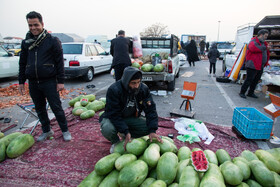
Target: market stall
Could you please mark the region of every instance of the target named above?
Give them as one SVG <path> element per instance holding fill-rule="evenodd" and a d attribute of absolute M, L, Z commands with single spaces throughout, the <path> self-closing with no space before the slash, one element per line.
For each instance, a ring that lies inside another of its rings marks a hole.
<path fill-rule="evenodd" d="M 96 163 L 99 159 L 109 154 L 110 144 L 102 135 L 100 131 L 100 126 L 97 113 L 92 119 L 81 120 L 79 116 L 72 116 L 72 106 L 65 110 L 69 128 L 73 138 L 70 142 L 64 142 L 58 124 L 54 118 L 51 122 L 52 128 L 55 132 L 54 139 L 40 143 L 36 143 L 21 156 L 14 159 L 7 159 L 0 163 L 0 186 L 18 186 L 22 185 L 27 186 L 76 186 L 88 175 L 93 171 Z M 199 148 L 203 150 L 208 149 L 215 152 L 221 148 L 226 150 L 232 158 L 238 156 L 242 151 L 247 150 L 254 151 L 258 149 L 257 144 L 250 140 L 240 139 L 237 135 L 232 132 L 231 127 L 221 126 L 216 125 L 205 122 L 205 124 L 211 134 L 215 137 L 209 145 L 205 144 L 204 141 L 190 144 L 186 142 L 185 143 L 177 139 L 178 133 L 174 128 L 174 122 L 166 118 L 159 118 L 159 128 L 157 132 L 161 135 L 166 136 L 169 134 L 174 134 L 174 142 L 178 149 L 183 146 L 187 146 L 191 149 L 195 148 Z M 41 132 L 40 125 L 34 130 L 35 140 Z M 31 129 L 27 129 L 25 133 L 29 133 Z"/>

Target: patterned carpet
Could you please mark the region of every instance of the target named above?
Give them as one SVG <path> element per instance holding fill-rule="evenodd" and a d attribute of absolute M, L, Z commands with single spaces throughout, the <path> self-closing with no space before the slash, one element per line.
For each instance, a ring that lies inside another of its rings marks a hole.
<path fill-rule="evenodd" d="M 7 159 L 0 164 L 0 187 L 36 186 L 37 187 L 41 186 L 45 187 L 50 186 L 77 186 L 88 174 L 94 170 L 95 163 L 101 158 L 109 154 L 110 143 L 101 135 L 100 128 L 98 121 L 98 115 L 90 119 L 80 121 L 79 117 L 73 116 L 71 113 L 72 107 L 65 110 L 67 118 L 69 129 L 72 135 L 72 140 L 69 142 L 63 142 L 62 134 L 55 119 L 51 120 L 52 128 L 55 132 L 54 139 L 45 141 L 41 143 L 36 143 L 26 152 L 21 156 L 15 159 Z M 239 155 L 242 151 L 246 149 L 254 151 L 259 147 L 252 141 L 244 140 L 239 138 L 232 132 L 231 127 L 218 126 L 209 123 L 205 123 L 210 132 L 216 137 L 209 146 L 202 142 L 191 144 L 181 142 L 175 138 L 178 136 L 177 132 L 173 127 L 175 123 L 166 118 L 160 118 L 159 123 L 159 129 L 157 133 L 161 135 L 168 135 L 168 133 L 173 133 L 175 142 L 178 148 L 186 144 L 191 148 L 198 147 L 204 149 L 209 149 L 215 151 L 220 148 L 227 150 L 232 158 Z M 41 129 L 38 125 L 34 133 L 36 139 L 41 132 Z M 30 132 L 29 128 L 26 133 Z"/>

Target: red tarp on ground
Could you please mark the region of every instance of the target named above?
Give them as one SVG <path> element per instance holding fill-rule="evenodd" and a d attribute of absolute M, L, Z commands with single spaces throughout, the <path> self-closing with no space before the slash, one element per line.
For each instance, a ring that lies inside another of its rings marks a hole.
<path fill-rule="evenodd" d="M 66 113 L 69 129 L 72 135 L 72 141 L 68 142 L 63 141 L 62 134 L 57 123 L 54 119 L 50 122 L 55 133 L 53 140 L 47 140 L 41 143 L 36 143 L 26 152 L 21 156 L 15 159 L 7 159 L 0 164 L 0 186 L 37 186 L 77 186 L 88 174 L 94 170 L 95 163 L 101 158 L 109 154 L 110 143 L 103 137 L 100 131 L 100 126 L 98 122 L 98 114 L 93 118 L 85 120 L 80 120 L 79 117 L 73 116 L 71 112 L 72 108 L 68 108 L 65 112 Z M 218 126 L 213 124 L 205 123 L 210 132 L 216 137 L 209 146 L 202 142 L 191 144 L 181 142 L 175 138 L 179 135 L 174 128 L 174 122 L 168 119 L 160 118 L 158 134 L 163 135 L 168 135 L 168 133 L 173 133 L 175 142 L 178 148 L 186 144 L 191 148 L 198 147 L 203 149 L 209 149 L 215 151 L 221 148 L 227 150 L 232 158 L 238 156 L 243 150 L 247 149 L 253 151 L 258 149 L 257 145 L 252 141 L 238 139 L 235 134 L 231 131 L 231 127 Z M 35 130 L 35 139 L 42 132 L 39 126 Z M 24 132 L 29 133 L 30 129 Z"/>

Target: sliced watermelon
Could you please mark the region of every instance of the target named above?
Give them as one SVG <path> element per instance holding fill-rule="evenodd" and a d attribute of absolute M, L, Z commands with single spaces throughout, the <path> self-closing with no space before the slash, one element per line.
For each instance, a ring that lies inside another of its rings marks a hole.
<path fill-rule="evenodd" d="M 203 151 L 201 150 L 196 151 L 192 152 L 191 156 L 192 164 L 193 165 L 195 170 L 201 172 L 206 172 L 208 170 L 209 164 L 207 159 Z"/>

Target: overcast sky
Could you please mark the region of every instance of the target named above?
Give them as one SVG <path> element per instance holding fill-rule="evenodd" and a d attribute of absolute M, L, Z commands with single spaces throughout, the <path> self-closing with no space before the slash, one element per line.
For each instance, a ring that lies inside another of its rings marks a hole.
<path fill-rule="evenodd" d="M 250 23 L 257 23 L 263 18 L 268 15 L 280 15 L 280 0 L 183 0 L 121 0 L 47 0 L 43 1 L 37 0 L 0 0 L 0 33 L 2 37 L 13 36 L 24 37 L 28 29 L 25 17 L 27 13 L 33 10 L 42 13 L 45 28 L 55 33 L 74 33 L 85 38 L 89 35 L 96 35 L 98 34 L 107 35 L 109 39 L 113 38 L 118 30 L 122 29 L 126 31 L 126 35 L 130 36 L 139 34 L 147 27 L 155 23 L 161 23 L 168 26 L 170 33 L 174 34 L 180 37 L 183 34 L 197 34 L 206 35 L 206 41 L 212 41 L 217 40 L 218 32 L 218 21 L 220 21 L 220 29 L 219 40 L 229 40 L 234 41 L 236 32 L 238 26 Z"/>

